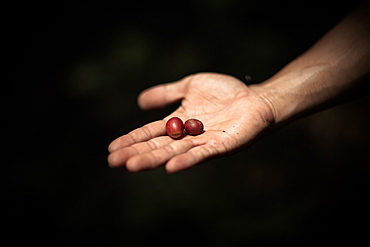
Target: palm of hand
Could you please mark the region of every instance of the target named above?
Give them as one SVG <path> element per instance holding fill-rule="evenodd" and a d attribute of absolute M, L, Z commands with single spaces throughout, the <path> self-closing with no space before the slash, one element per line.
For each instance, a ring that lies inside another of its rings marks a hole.
<path fill-rule="evenodd" d="M 135 130 L 113 141 L 110 147 L 111 153 L 108 160 L 112 167 L 126 164 L 127 169 L 134 171 L 152 169 L 165 164 L 168 172 L 174 172 L 188 168 L 216 156 L 233 152 L 250 143 L 266 128 L 273 119 L 272 113 L 265 101 L 243 83 L 234 77 L 218 74 L 211 74 L 207 73 L 187 77 L 178 82 L 158 86 L 143 93 L 139 99 L 142 108 L 152 108 L 164 106 L 182 98 L 181 106 L 162 121 L 153 122 Z M 197 136 L 186 136 L 179 140 L 174 140 L 165 135 L 165 121 L 176 115 L 184 121 L 190 118 L 196 118 L 204 122 L 205 132 Z"/>

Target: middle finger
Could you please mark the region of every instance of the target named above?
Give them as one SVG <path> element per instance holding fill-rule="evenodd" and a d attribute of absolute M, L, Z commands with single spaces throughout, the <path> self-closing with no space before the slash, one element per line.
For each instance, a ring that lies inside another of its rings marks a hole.
<path fill-rule="evenodd" d="M 127 160 L 126 165 L 127 169 L 131 171 L 136 171 L 152 169 L 156 168 L 162 165 L 175 156 L 186 152 L 194 146 L 193 141 L 186 139 L 181 140 L 173 141 L 168 144 L 156 149 L 154 149 L 151 151 L 136 155 L 133 156 Z"/>

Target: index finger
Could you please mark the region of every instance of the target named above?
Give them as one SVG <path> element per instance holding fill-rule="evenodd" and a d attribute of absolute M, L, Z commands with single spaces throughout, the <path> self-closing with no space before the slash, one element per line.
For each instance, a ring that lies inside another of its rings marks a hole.
<path fill-rule="evenodd" d="M 109 152 L 113 152 L 119 149 L 130 146 L 136 143 L 146 141 L 158 136 L 164 135 L 166 132 L 165 121 L 163 120 L 159 120 L 145 125 L 132 131 L 127 134 L 120 137 L 119 137 L 113 141 L 111 143 L 108 148 Z"/>

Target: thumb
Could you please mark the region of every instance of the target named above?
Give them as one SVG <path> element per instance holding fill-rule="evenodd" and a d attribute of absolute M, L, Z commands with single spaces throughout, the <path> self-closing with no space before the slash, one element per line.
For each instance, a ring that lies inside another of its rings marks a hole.
<path fill-rule="evenodd" d="M 187 86 L 189 81 L 189 77 L 185 77 L 185 78 L 179 81 L 175 82 L 162 84 L 154 86 L 143 91 L 139 94 L 138 99 L 138 104 L 140 108 L 144 110 L 148 110 L 157 108 L 161 108 L 169 105 L 182 99 L 185 95 L 187 91 Z"/>

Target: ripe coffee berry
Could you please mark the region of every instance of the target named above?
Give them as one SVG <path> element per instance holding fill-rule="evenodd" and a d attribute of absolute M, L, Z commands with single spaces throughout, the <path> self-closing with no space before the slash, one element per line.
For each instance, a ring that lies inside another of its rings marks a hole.
<path fill-rule="evenodd" d="M 167 121 L 166 126 L 166 131 L 168 135 L 172 138 L 176 139 L 181 138 L 184 132 L 184 125 L 181 119 L 177 117 L 173 117 Z"/>
<path fill-rule="evenodd" d="M 190 119 L 185 122 L 184 127 L 186 131 L 189 135 L 197 135 L 203 133 L 204 129 L 203 123 L 200 120 L 196 119 Z"/>

